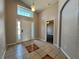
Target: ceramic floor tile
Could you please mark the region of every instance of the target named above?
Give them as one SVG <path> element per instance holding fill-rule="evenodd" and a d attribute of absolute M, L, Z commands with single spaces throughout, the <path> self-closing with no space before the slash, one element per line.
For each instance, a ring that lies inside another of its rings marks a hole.
<path fill-rule="evenodd" d="M 49 55 L 53 58 L 54 58 L 59 54 L 53 51 L 49 52 L 48 55 Z"/>
<path fill-rule="evenodd" d="M 47 45 L 43 42 L 35 40 L 34 43 L 36 44 L 40 47 Z"/>
<path fill-rule="evenodd" d="M 54 58 L 55 58 L 59 53 L 58 49 L 54 48 L 55 49 L 51 50 L 48 54 Z"/>
<path fill-rule="evenodd" d="M 24 53 L 24 58 L 22 59 L 33 59 L 32 55 L 27 53 L 25 55 Z"/>
<path fill-rule="evenodd" d="M 32 57 L 32 59 L 41 59 L 40 55 L 38 53 L 34 52 L 30 53 Z"/>
<path fill-rule="evenodd" d="M 49 47 L 48 45 L 43 45 L 45 46 L 43 46 L 39 48 L 43 50 Z"/>
<path fill-rule="evenodd" d="M 47 54 L 46 52 L 40 49 L 37 49 L 39 50 L 35 50 L 37 51 L 35 52 L 39 54 L 41 58 Z"/>
<path fill-rule="evenodd" d="M 60 51 L 59 52 L 59 53 L 56 57 L 56 59 L 59 59 L 57 58 L 62 59 L 67 59 L 65 55 Z"/>
<path fill-rule="evenodd" d="M 53 51 L 53 48 L 49 46 L 50 47 L 48 47 L 45 49 L 44 50 L 45 52 L 49 52 Z"/>
<path fill-rule="evenodd" d="M 41 59 L 45 56 L 46 59 L 47 58 L 51 59 L 51 57 L 57 59 L 63 59 L 67 58 L 63 55 L 65 54 L 61 54 L 63 53 L 61 52 L 54 46 L 46 42 L 41 41 L 37 40 L 32 40 L 24 42 L 20 44 L 19 44 L 9 47 L 7 51 L 6 52 L 5 59 Z M 26 46 L 32 45 L 30 44 L 34 44 L 40 48 L 30 53 L 28 53 L 28 49 L 27 51 Z M 45 55 L 50 55 L 48 56 Z"/>
<path fill-rule="evenodd" d="M 25 53 L 25 51 L 22 45 L 20 45 L 16 46 L 15 48 L 13 48 L 6 52 L 7 56 L 14 55 L 21 55 Z"/>
<path fill-rule="evenodd" d="M 62 54 L 58 54 L 55 59 L 67 59 L 66 56 L 65 56 Z"/>
<path fill-rule="evenodd" d="M 17 59 L 16 56 L 12 56 L 6 57 L 6 55 L 4 59 Z"/>
<path fill-rule="evenodd" d="M 34 42 L 30 40 L 30 41 L 23 42 L 22 44 L 25 46 L 29 46 L 29 45 L 34 43 Z"/>
<path fill-rule="evenodd" d="M 24 58 L 24 54 L 18 55 L 20 54 L 12 54 L 14 55 L 6 56 L 5 55 L 5 59 L 23 59 Z"/>

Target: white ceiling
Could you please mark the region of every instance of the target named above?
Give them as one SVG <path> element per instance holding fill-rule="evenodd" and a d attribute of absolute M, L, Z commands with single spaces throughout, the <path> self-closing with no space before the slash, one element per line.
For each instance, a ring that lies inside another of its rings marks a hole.
<path fill-rule="evenodd" d="M 22 0 L 24 3 L 30 7 L 33 3 L 34 1 L 36 8 L 37 11 L 41 11 L 48 7 L 48 4 L 52 5 L 56 3 L 58 0 Z"/>

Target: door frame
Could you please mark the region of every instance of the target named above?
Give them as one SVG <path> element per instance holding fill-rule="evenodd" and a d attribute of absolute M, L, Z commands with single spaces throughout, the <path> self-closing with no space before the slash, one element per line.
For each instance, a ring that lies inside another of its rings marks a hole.
<path fill-rule="evenodd" d="M 61 47 L 61 37 L 62 33 L 61 35 L 62 31 L 62 14 L 65 7 L 70 0 L 66 0 L 66 1 L 62 7 L 60 11 L 60 16 L 59 20 L 60 18 L 59 25 L 59 42 L 58 43 L 60 49 Z"/>
<path fill-rule="evenodd" d="M 53 20 L 46 20 L 45 23 L 45 41 L 47 41 L 47 21 L 54 21 L 54 27 L 53 38 L 53 43 L 54 45 L 55 38 L 55 34 L 56 36 L 55 31 L 55 27 L 56 29 L 55 24 L 55 19 Z"/>

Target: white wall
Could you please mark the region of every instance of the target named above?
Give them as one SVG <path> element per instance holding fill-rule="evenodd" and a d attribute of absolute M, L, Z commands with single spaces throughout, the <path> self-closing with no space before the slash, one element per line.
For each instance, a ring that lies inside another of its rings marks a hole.
<path fill-rule="evenodd" d="M 79 33 L 78 35 L 79 31 L 78 26 L 79 26 L 78 21 L 79 21 L 78 16 L 78 11 L 79 13 L 78 6 L 78 0 L 70 0 L 64 9 L 62 13 L 62 29 L 61 42 L 61 47 L 67 54 L 67 56 L 68 54 L 71 59 L 79 59 L 79 55 L 78 57 L 79 53 L 79 35 L 78 37 Z M 64 3 L 64 1 L 61 2 Z M 62 5 L 58 6 L 61 7 L 61 6 Z"/>
<path fill-rule="evenodd" d="M 58 22 L 57 27 L 58 25 L 57 32 L 57 46 L 59 49 L 59 37 L 60 25 L 60 12 L 62 8 L 62 7 L 67 0 L 59 0 L 58 5 Z"/>
<path fill-rule="evenodd" d="M 5 19 L 4 15 L 5 17 L 4 10 L 4 0 L 0 0 L 0 59 L 2 59 L 5 49 L 5 22 L 4 24 L 5 20 L 3 19 Z"/>

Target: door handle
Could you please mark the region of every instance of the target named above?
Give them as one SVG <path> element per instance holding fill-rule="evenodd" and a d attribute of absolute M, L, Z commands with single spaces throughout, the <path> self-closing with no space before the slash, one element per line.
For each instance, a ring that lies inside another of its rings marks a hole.
<path fill-rule="evenodd" d="M 20 31 L 23 32 L 23 29 Z"/>

